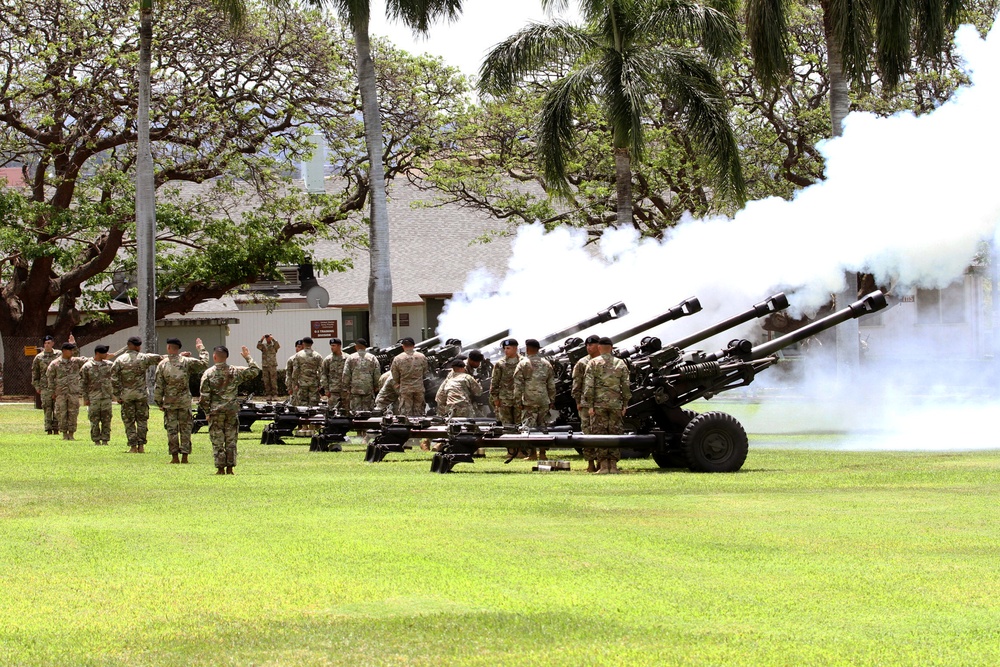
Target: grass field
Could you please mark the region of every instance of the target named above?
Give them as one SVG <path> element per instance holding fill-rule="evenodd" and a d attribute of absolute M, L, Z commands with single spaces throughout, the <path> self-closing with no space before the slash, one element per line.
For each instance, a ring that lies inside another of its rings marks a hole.
<path fill-rule="evenodd" d="M 393 455 L 381 464 L 364 464 L 361 445 L 348 445 L 344 453 L 310 453 L 305 446 L 261 446 L 256 435 L 243 435 L 235 477 L 215 477 L 207 434 L 196 434 L 191 466 L 168 465 L 166 440 L 154 409 L 146 455 L 128 455 L 117 416 L 112 447 L 93 447 L 85 437 L 71 444 L 41 433 L 41 412 L 10 405 L 0 407 L 0 665 L 994 665 L 1000 662 L 1000 452 L 927 454 L 779 450 L 780 438 L 770 435 L 767 448 L 753 448 L 742 472 L 722 476 L 658 470 L 651 460 L 625 461 L 623 476 L 586 476 L 574 454 L 570 473 L 532 473 L 527 461 L 504 466 L 498 453 L 446 476 L 430 474 L 428 454 Z"/>

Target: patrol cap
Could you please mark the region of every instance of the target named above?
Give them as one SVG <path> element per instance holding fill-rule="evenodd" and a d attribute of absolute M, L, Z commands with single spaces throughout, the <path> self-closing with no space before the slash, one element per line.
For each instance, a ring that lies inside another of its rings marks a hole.
<path fill-rule="evenodd" d="M 525 344 L 526 347 L 530 347 L 536 349 L 540 349 L 540 345 L 538 339 L 526 339 Z"/>
<path fill-rule="evenodd" d="M 100 353 L 104 354 L 109 352 L 109 345 L 105 345 L 101 344 L 103 345 L 98 345 L 94 348 L 95 353 Z"/>
<path fill-rule="evenodd" d="M 227 347 L 222 345 L 220 345 L 213 348 L 213 352 L 219 352 L 223 354 L 228 358 L 229 354 L 229 351 Z"/>
<path fill-rule="evenodd" d="M 611 338 L 609 337 L 601 337 L 598 342 L 601 345 L 606 345 L 610 346 L 614 344 Z"/>
<path fill-rule="evenodd" d="M 415 340 L 411 337 L 405 337 L 400 340 L 401 345 L 415 345 Z"/>
<path fill-rule="evenodd" d="M 453 368 L 459 368 L 457 367 L 465 368 L 467 363 L 462 359 L 458 358 L 451 361 L 449 365 Z"/>
<path fill-rule="evenodd" d="M 43 342 L 48 341 L 54 341 L 54 337 L 51 335 L 47 335 L 43 337 Z"/>
<path fill-rule="evenodd" d="M 480 362 L 484 360 L 484 356 L 482 352 L 477 349 L 474 349 L 468 352 L 468 360 Z"/>
<path fill-rule="evenodd" d="M 332 338 L 330 341 L 330 345 L 342 345 L 342 340 L 338 338 Z"/>
<path fill-rule="evenodd" d="M 304 337 L 302 340 L 302 344 L 307 345 L 312 345 L 314 340 L 310 337 Z"/>
<path fill-rule="evenodd" d="M 142 346 L 142 339 L 136 336 L 133 336 L 128 338 L 127 343 L 136 346 Z"/>
<path fill-rule="evenodd" d="M 502 341 L 501 344 L 502 347 L 512 346 L 516 347 L 520 344 L 516 339 L 512 338 L 507 338 Z"/>
<path fill-rule="evenodd" d="M 177 338 L 169 338 L 165 341 L 167 345 L 175 345 L 179 348 L 183 347 L 182 346 L 182 342 Z"/>
<path fill-rule="evenodd" d="M 596 335 L 591 335 L 586 338 L 585 343 L 587 345 L 595 344 L 599 344 L 600 340 L 600 337 Z"/>
<path fill-rule="evenodd" d="M 73 350 L 77 347 L 74 343 L 66 342 L 61 347 L 62 350 Z"/>
<path fill-rule="evenodd" d="M 362 338 L 358 338 L 355 342 L 356 347 L 357 346 L 368 347 L 368 342 L 366 339 Z"/>

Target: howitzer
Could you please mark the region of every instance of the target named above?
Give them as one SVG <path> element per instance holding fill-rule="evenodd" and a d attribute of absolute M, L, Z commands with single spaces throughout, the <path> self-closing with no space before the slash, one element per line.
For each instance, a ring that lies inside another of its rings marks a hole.
<path fill-rule="evenodd" d="M 251 395 L 241 402 L 238 418 L 238 432 L 250 432 L 252 425 L 258 421 L 272 421 L 275 417 L 275 405 L 271 403 L 253 403 Z M 203 410 L 200 406 L 195 409 L 192 424 L 192 433 L 197 433 L 202 427 L 207 426 L 208 420 Z"/>
<path fill-rule="evenodd" d="M 581 321 L 566 328 L 549 334 L 539 340 L 540 347 L 544 347 L 554 342 L 602 323 L 623 317 L 628 314 L 628 310 L 624 302 L 617 302 L 599 312 L 594 316 Z M 501 352 L 499 347 L 492 347 L 482 351 L 486 357 L 492 359 L 498 359 Z"/>
<path fill-rule="evenodd" d="M 324 418 L 325 408 L 321 406 L 295 406 L 284 403 L 274 405 L 275 409 L 273 421 L 265 426 L 261 434 L 261 444 L 276 445 L 285 444 L 283 437 L 292 437 L 295 431 L 304 427 L 314 428 L 318 429 Z"/>

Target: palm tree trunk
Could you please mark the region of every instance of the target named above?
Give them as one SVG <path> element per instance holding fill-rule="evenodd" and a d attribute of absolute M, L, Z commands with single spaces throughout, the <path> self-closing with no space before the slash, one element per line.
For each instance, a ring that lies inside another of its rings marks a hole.
<path fill-rule="evenodd" d="M 828 75 L 830 83 L 830 112 L 832 136 L 837 137 L 841 136 L 843 132 L 843 122 L 850 109 L 850 103 L 848 79 L 844 71 L 841 49 L 834 37 L 831 23 L 827 12 L 824 19 L 826 44 L 828 56 Z"/>
<path fill-rule="evenodd" d="M 631 179 L 631 165 L 630 148 L 614 148 L 617 201 L 617 227 L 633 226 L 633 209 Z"/>
<path fill-rule="evenodd" d="M 145 349 L 152 352 L 156 351 L 155 310 L 155 266 L 154 255 L 156 231 L 154 170 L 150 143 L 151 56 L 152 36 L 153 0 L 141 0 L 140 9 L 138 78 L 139 82 L 139 94 L 137 124 L 136 196 L 138 307 L 138 325 Z"/>
<path fill-rule="evenodd" d="M 368 21 L 367 17 L 355 20 L 354 31 L 357 60 L 357 66 L 367 149 L 369 158 L 370 199 L 370 229 L 369 324 L 372 345 L 385 348 L 392 343 L 391 315 L 392 309 L 392 286 L 389 243 L 389 222 L 387 210 L 387 199 L 383 160 L 383 137 L 378 100 L 374 65 L 371 57 Z"/>

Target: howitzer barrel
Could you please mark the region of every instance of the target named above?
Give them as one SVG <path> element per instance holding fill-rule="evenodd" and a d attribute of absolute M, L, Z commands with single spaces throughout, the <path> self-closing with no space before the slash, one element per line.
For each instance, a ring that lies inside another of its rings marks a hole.
<path fill-rule="evenodd" d="M 560 331 L 552 333 L 539 341 L 541 346 L 545 346 L 551 343 L 588 328 L 604 322 L 624 316 L 628 314 L 628 310 L 624 303 L 618 302 L 601 311 L 594 316 Z"/>
<path fill-rule="evenodd" d="M 888 305 L 886 299 L 882 291 L 875 291 L 867 295 L 843 309 L 813 322 L 785 335 L 752 348 L 749 355 L 750 360 L 755 360 L 772 355 L 779 350 L 845 322 L 883 309 Z"/>
<path fill-rule="evenodd" d="M 612 341 L 616 344 L 663 323 L 674 320 L 699 312 L 702 308 L 699 300 L 695 297 L 690 297 L 661 315 L 636 326 L 619 333 L 611 337 Z"/>
<path fill-rule="evenodd" d="M 789 304 L 786 296 L 782 293 L 778 293 L 755 305 L 746 311 L 672 343 L 668 346 L 683 350 L 693 344 L 707 339 L 722 332 L 758 318 L 778 312 L 787 308 Z"/>
<path fill-rule="evenodd" d="M 505 338 L 509 337 L 510 333 L 510 329 L 506 329 L 494 334 L 467 346 L 463 346 L 463 350 L 470 349 L 481 349 L 486 346 L 491 345 Z"/>

